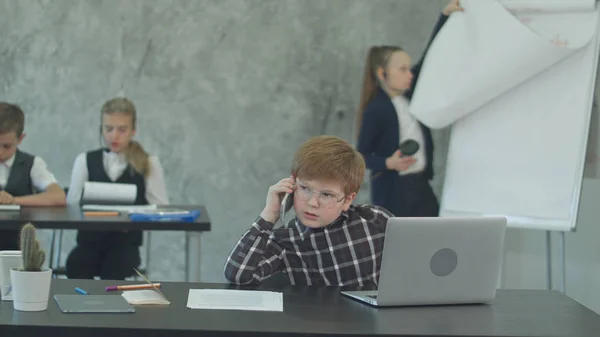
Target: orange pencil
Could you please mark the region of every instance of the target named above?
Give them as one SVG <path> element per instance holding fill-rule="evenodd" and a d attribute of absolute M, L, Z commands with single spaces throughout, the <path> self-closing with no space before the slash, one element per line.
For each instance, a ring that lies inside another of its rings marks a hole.
<path fill-rule="evenodd" d="M 88 212 L 84 212 L 84 216 L 118 216 L 121 214 L 118 212 L 114 212 L 106 211 L 108 212 L 99 211 L 93 212 L 95 211 L 92 211 Z"/>
<path fill-rule="evenodd" d="M 155 283 L 153 284 L 130 285 L 112 286 L 108 286 L 104 289 L 107 291 L 124 290 L 129 290 L 148 289 L 152 289 L 156 287 L 160 287 L 161 283 Z"/>

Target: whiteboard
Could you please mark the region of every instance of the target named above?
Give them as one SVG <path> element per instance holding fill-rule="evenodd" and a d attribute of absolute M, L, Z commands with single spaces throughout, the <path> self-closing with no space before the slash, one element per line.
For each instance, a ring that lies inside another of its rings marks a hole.
<path fill-rule="evenodd" d="M 465 12 L 452 15 L 434 42 L 425 60 L 424 67 L 411 104 L 411 112 L 424 123 L 433 128 L 452 126 L 444 184 L 440 205 L 440 216 L 496 215 L 507 216 L 510 227 L 565 231 L 574 230 L 580 196 L 595 79 L 598 62 L 598 20 L 600 16 L 594 1 L 585 0 L 551 1 L 516 0 L 512 1 L 461 0 Z"/>

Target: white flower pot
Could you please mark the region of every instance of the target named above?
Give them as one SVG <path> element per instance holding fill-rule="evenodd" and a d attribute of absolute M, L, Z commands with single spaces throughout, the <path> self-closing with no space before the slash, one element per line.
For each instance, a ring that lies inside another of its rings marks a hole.
<path fill-rule="evenodd" d="M 47 269 L 37 272 L 23 271 L 13 267 L 10 272 L 13 296 L 13 306 L 15 310 L 24 311 L 43 311 L 47 309 L 49 298 L 52 275 L 52 269 Z"/>
<path fill-rule="evenodd" d="M 0 288 L 1 300 L 6 301 L 12 301 L 12 292 L 10 272 L 11 268 L 22 268 L 22 262 L 21 251 L 14 251 L 6 250 L 4 251 L 0 251 Z"/>

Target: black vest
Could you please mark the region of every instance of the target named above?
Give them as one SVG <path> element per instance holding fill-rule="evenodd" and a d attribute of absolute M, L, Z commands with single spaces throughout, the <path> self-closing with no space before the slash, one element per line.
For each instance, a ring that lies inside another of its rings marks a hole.
<path fill-rule="evenodd" d="M 13 196 L 23 196 L 30 195 L 34 193 L 31 177 L 31 171 L 34 161 L 34 156 L 17 150 L 15 154 L 15 158 L 8 177 L 6 186 L 2 189 Z"/>
<path fill-rule="evenodd" d="M 31 171 L 34 161 L 34 156 L 17 150 L 15 154 L 14 161 L 9 172 L 6 185 L 1 189 L 14 196 L 24 196 L 33 194 L 34 191 L 31 179 Z M 19 230 L 2 230 L 0 233 L 0 250 L 18 250 Z"/>
<path fill-rule="evenodd" d="M 147 205 L 145 182 L 144 176 L 136 172 L 128 165 L 119 178 L 115 181 L 111 181 L 104 169 L 103 158 L 104 149 L 99 149 L 94 151 L 88 152 L 86 157 L 88 174 L 88 181 L 95 182 L 130 184 L 136 185 L 137 191 L 135 205 Z M 77 237 L 77 243 L 99 243 L 103 242 L 111 244 L 112 243 L 117 244 L 126 243 L 139 246 L 142 244 L 142 231 L 129 231 L 125 232 L 119 231 L 113 231 L 109 232 L 101 231 L 87 231 L 79 230 Z"/>

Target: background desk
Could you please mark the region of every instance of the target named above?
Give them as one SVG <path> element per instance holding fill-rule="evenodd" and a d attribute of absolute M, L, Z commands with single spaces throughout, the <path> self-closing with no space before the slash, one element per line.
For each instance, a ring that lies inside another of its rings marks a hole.
<path fill-rule="evenodd" d="M 435 336 L 540 337 L 590 337 L 600 335 L 600 316 L 559 292 L 543 290 L 536 291 L 520 290 L 499 290 L 496 301 L 491 305 L 448 306 L 443 307 L 374 308 L 341 296 L 338 288 L 284 288 L 284 312 L 263 312 L 212 310 L 192 310 L 186 308 L 188 290 L 206 288 L 234 288 L 225 284 L 172 283 L 166 282 L 161 288 L 172 304 L 164 307 L 136 307 L 137 312 L 132 314 L 62 314 L 51 297 L 47 311 L 37 313 L 13 311 L 11 302 L 1 302 L 0 307 L 0 336 L 30 337 L 49 336 L 72 337 L 78 336 L 103 337 L 150 337 L 167 336 L 171 337 L 226 336 L 379 336 L 383 335 L 431 337 Z M 51 294 L 72 294 L 76 285 L 94 294 L 105 294 L 104 286 L 115 284 L 107 281 L 53 279 Z"/>
<path fill-rule="evenodd" d="M 200 233 L 206 231 L 210 231 L 211 227 L 210 219 L 206 207 L 199 205 L 178 205 L 158 206 L 167 208 L 198 209 L 202 212 L 200 216 L 195 222 L 131 222 L 126 214 L 111 217 L 99 216 L 85 217 L 79 206 L 70 205 L 66 207 L 22 207 L 20 212 L 12 211 L 0 211 L 0 229 L 18 229 L 27 222 L 31 222 L 40 229 L 58 229 L 77 230 L 81 229 L 102 231 L 123 230 L 182 231 L 186 231 L 186 247 L 185 251 L 186 275 L 186 281 L 200 281 Z"/>

